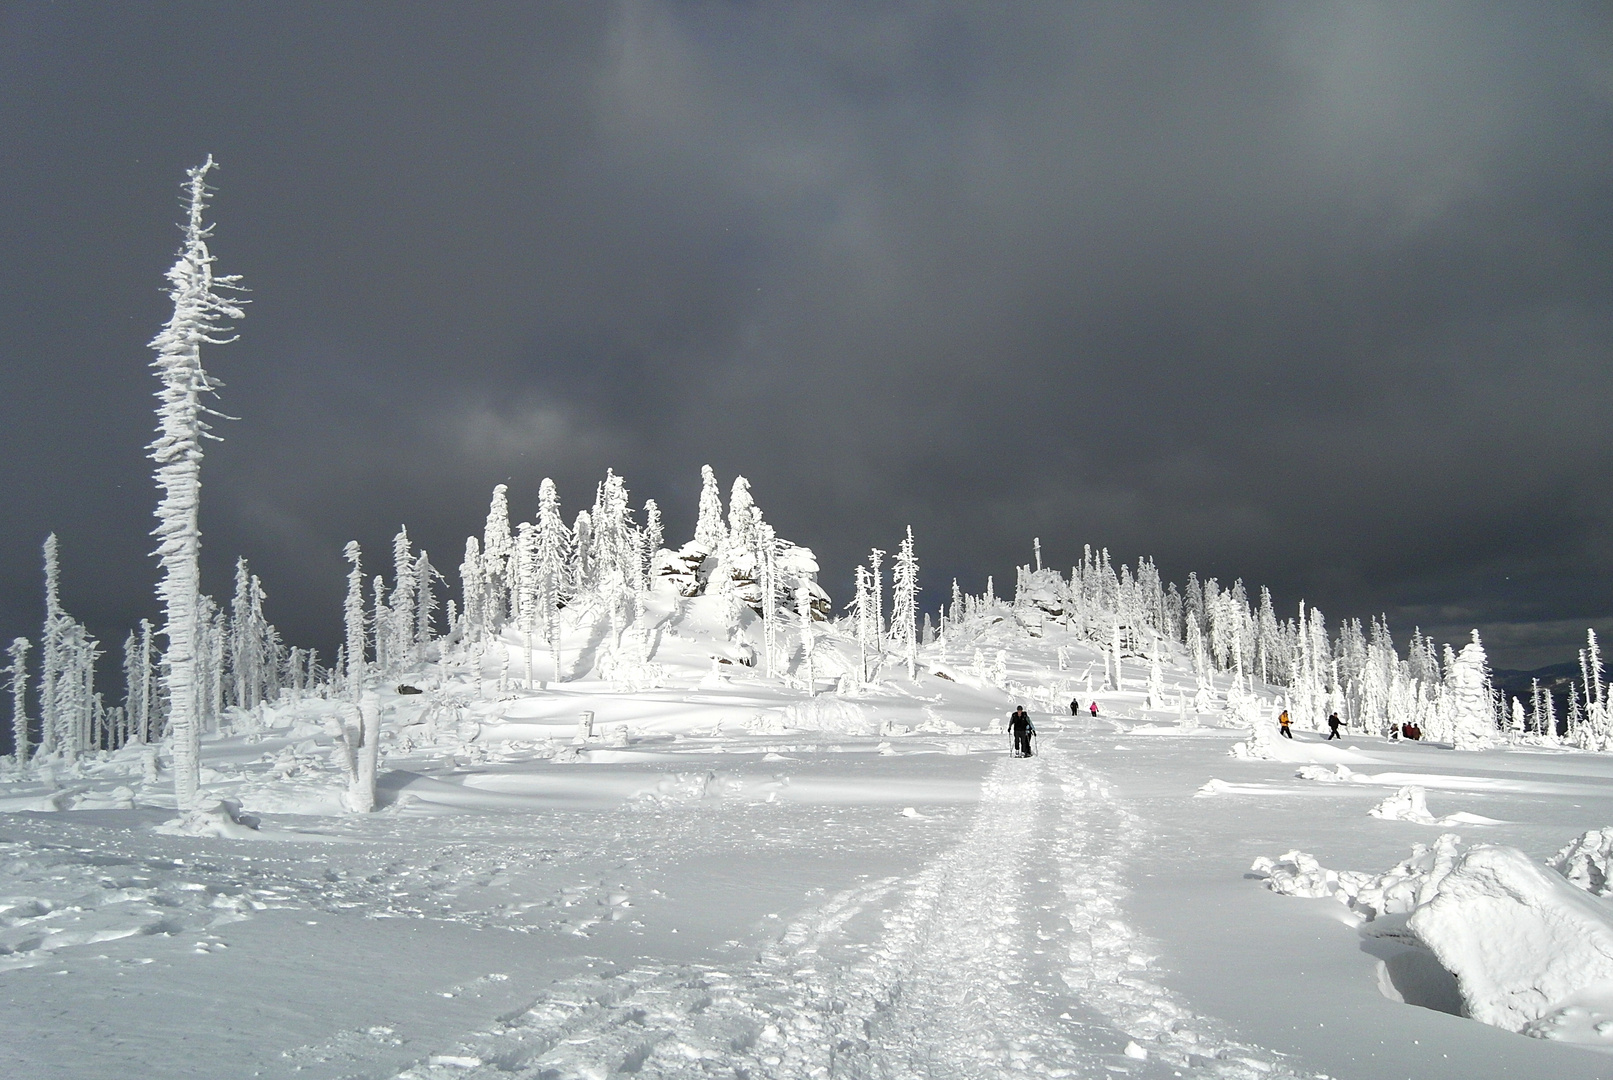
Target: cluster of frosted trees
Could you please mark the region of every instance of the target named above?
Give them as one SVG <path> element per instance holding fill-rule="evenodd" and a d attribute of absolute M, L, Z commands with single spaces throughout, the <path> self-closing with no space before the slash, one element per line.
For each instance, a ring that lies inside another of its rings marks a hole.
<path fill-rule="evenodd" d="M 886 551 L 872 548 L 866 565 L 858 565 L 854 572 L 854 594 L 847 608 L 852 634 L 858 646 L 860 678 L 865 684 L 877 680 L 890 651 L 894 650 L 910 679 L 916 676 L 919 645 L 933 635 L 927 614 L 923 632 L 919 627 L 918 584 L 919 567 L 915 554 L 912 530 L 909 526 L 898 548 L 892 571 L 892 601 L 889 622 L 885 621 L 883 600 L 884 592 L 882 565 Z"/>
<path fill-rule="evenodd" d="M 603 626 L 603 649 L 595 652 L 595 672 L 606 678 L 644 670 L 648 654 L 647 625 L 638 618 L 651 591 L 662 582 L 684 597 L 716 596 L 731 626 L 738 626 L 746 610 L 759 622 L 759 662 L 771 674 L 781 663 L 780 627 L 787 622 L 800 627 L 825 616 L 830 601 L 815 581 L 817 566 L 810 551 L 781 539 L 756 505 L 745 477 L 734 479 L 726 515 L 714 473 L 708 465 L 702 469 L 702 487 L 694 539 L 675 551 L 665 547 L 659 506 L 651 499 L 644 504 L 639 525 L 624 479 L 610 470 L 596 489 L 593 505 L 565 524 L 557 488 L 551 479 L 542 480 L 535 517 L 512 527 L 506 486 L 496 486 L 481 538 L 468 537 L 461 566 L 462 602 L 451 618 L 453 636 L 477 652 L 511 632 L 524 646 L 523 673 L 528 686 L 542 678 L 565 679 L 563 627 Z M 543 673 L 534 669 L 533 650 L 537 641 L 546 644 L 553 665 Z"/>
<path fill-rule="evenodd" d="M 44 544 L 45 612 L 37 654 L 38 682 L 30 680 L 29 657 L 35 646 L 28 638 L 15 638 L 9 650 L 10 663 L 5 669 L 12 702 L 14 761 L 22 763 L 41 756 L 71 762 L 83 754 L 161 740 L 166 734 L 169 696 L 161 677 L 162 656 L 149 620 L 127 635 L 123 646 L 124 702 L 109 707 L 95 687 L 95 663 L 103 654 L 98 641 L 61 606 L 59 545 L 53 534 Z M 207 595 L 197 597 L 195 712 L 202 734 L 216 730 L 229 709 L 250 710 L 277 699 L 284 690 L 300 692 L 313 686 L 320 674 L 313 650 L 285 649 L 276 628 L 263 616 L 263 586 L 243 559 L 237 561 L 234 599 L 227 611 Z M 38 689 L 30 708 L 30 683 Z"/>
<path fill-rule="evenodd" d="M 334 668 L 354 695 L 362 691 L 367 676 L 390 679 L 418 664 L 433 639 L 436 604 L 435 585 L 441 578 L 424 550 L 415 553 L 405 527 L 401 527 L 392 544 L 393 578 L 390 586 L 383 575 L 374 576 L 368 606 L 365 600 L 365 582 L 360 545 L 354 540 L 345 545 L 344 556 L 350 565 L 344 609 L 344 641 L 338 650 Z"/>
<path fill-rule="evenodd" d="M 1184 589 L 1163 581 L 1151 559 L 1115 568 L 1107 552 L 1087 548 L 1068 576 L 1041 565 L 1039 543 L 1034 564 L 1018 567 L 1013 601 L 998 601 L 990 580 L 982 596 L 963 595 L 954 582 L 952 604 L 943 612 L 942 629 L 967 634 L 1001 618 L 1013 618 L 1034 634 L 1053 621 L 1100 647 L 1106 656 L 1104 684 L 1118 690 L 1121 657 L 1146 658 L 1155 670 L 1166 647 L 1181 648 L 1204 687 L 1211 673 L 1231 674 L 1234 698 L 1258 681 L 1283 689 L 1289 712 L 1298 726 L 1320 729 L 1335 711 L 1354 729 L 1389 735 L 1415 723 L 1427 737 L 1471 746 L 1510 730 L 1554 737 L 1558 730 L 1549 695 L 1537 694 L 1530 710 L 1515 702 L 1509 709 L 1491 686 L 1487 662 L 1477 635 L 1458 652 L 1415 631 L 1404 657 L 1395 649 L 1385 620 L 1350 620 L 1330 634 L 1322 612 L 1301 602 L 1293 618 L 1278 617 L 1267 589 L 1252 603 L 1241 580 L 1226 588 L 1191 574 Z M 1587 663 L 1586 686 L 1569 724 L 1580 745 L 1613 744 L 1606 694 L 1594 655 Z"/>

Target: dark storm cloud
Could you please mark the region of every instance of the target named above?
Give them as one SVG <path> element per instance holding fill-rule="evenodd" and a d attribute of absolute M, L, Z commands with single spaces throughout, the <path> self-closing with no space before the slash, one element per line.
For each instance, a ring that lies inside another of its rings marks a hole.
<path fill-rule="evenodd" d="M 1062 564 L 1086 542 L 1159 557 L 1167 576 L 1242 577 L 1341 617 L 1387 611 L 1403 642 L 1413 623 L 1456 640 L 1478 624 L 1505 665 L 1567 659 L 1585 624 L 1610 624 L 1608 465 L 1613 40 L 1604 7 L 1353 5 L 517 5 L 509 7 L 8 6 L 0 32 L 0 340 L 10 504 L 0 536 L 7 633 L 33 632 L 37 544 L 50 528 L 63 534 L 67 604 L 108 640 L 151 613 L 148 341 L 167 313 L 158 285 L 174 246 L 177 180 L 209 150 L 219 158 L 216 254 L 254 290 L 241 341 L 207 354 L 233 416 L 204 466 L 207 575 L 220 595 L 237 552 L 266 578 L 272 617 L 299 643 L 334 643 L 346 539 L 379 556 L 400 521 L 449 568 L 502 480 L 523 517 L 549 474 L 574 513 L 608 465 L 666 508 L 673 537 L 691 527 L 699 464 L 747 474 L 779 531 L 817 549 L 837 598 L 856 554 L 914 524 L 934 601 L 954 572 L 973 590 L 1028 557 L 1032 535 Z"/>

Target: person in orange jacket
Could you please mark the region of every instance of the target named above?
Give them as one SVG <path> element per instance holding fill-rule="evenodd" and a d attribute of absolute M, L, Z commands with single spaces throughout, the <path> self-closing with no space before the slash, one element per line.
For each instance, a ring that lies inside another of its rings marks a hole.
<path fill-rule="evenodd" d="M 1279 718 L 1280 731 L 1282 735 L 1287 738 L 1292 739 L 1291 724 L 1289 714 L 1287 710 L 1283 710 Z"/>

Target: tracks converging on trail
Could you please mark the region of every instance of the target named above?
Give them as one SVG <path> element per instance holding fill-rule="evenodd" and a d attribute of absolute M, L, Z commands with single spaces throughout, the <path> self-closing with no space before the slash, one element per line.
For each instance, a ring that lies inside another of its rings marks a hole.
<path fill-rule="evenodd" d="M 755 961 L 731 965 L 644 966 L 566 982 L 521 1013 L 400 1075 L 408 1080 L 487 1076 L 552 1078 L 617 1076 L 891 1080 L 950 1080 L 1010 1076 L 1210 1076 L 1238 1080 L 1296 1075 L 1272 1052 L 1242 1043 L 1178 998 L 1161 982 L 1151 944 L 1125 921 L 1126 869 L 1147 843 L 1147 829 L 1078 753 L 1053 743 L 1037 759 L 1002 759 L 984 780 L 978 813 L 960 841 L 911 878 L 874 881 L 839 894 L 796 921 Z"/>

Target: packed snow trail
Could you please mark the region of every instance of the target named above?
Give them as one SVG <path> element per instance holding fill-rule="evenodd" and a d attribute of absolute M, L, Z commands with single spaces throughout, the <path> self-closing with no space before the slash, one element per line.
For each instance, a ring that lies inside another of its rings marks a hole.
<path fill-rule="evenodd" d="M 1151 970 L 1150 946 L 1123 919 L 1124 870 L 1147 846 L 1146 830 L 1077 754 L 1052 744 L 1037 759 L 1002 759 L 984 781 L 977 817 L 961 842 L 911 879 L 876 881 L 842 893 L 796 922 L 752 964 L 732 969 L 715 965 L 643 966 L 570 981 L 501 1026 L 401 1073 L 403 1080 L 513 1075 L 551 1080 L 637 1076 L 968 1080 L 1004 1076 L 1207 1076 L 1239 1080 L 1294 1076 L 1275 1053 L 1238 1042 L 1173 995 Z"/>

